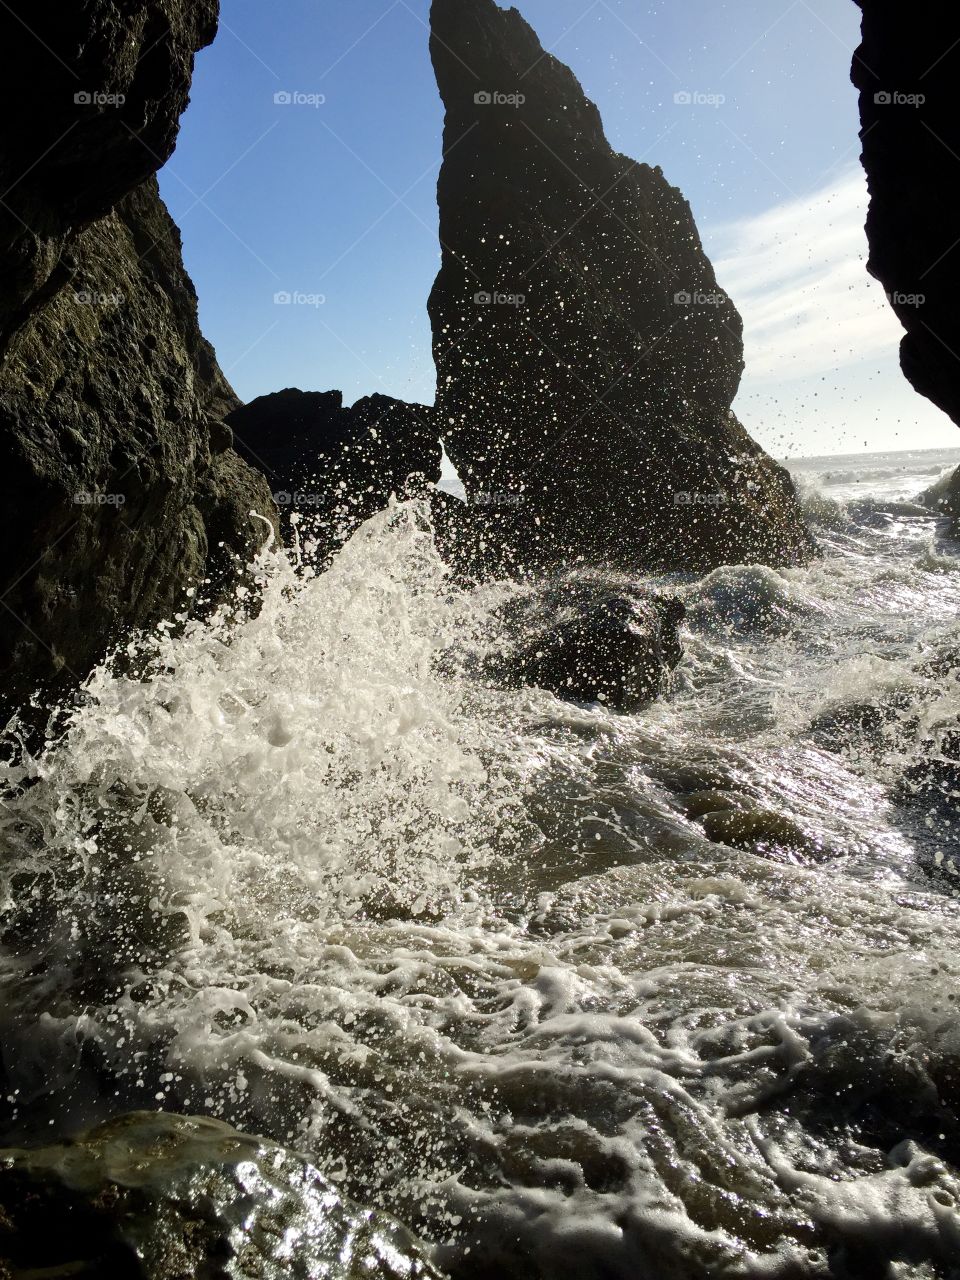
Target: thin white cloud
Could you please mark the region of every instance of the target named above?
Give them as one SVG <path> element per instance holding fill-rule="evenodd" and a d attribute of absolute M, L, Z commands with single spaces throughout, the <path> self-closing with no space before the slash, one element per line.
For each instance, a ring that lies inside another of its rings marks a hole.
<path fill-rule="evenodd" d="M 747 378 L 754 387 L 804 378 L 886 356 L 896 361 L 896 350 L 903 331 L 887 303 L 881 286 L 865 270 L 866 241 L 863 229 L 867 205 L 866 179 L 858 166 L 842 173 L 829 185 L 807 197 L 786 202 L 760 214 L 714 229 L 707 239 L 721 286 L 733 299 L 744 316 Z"/>

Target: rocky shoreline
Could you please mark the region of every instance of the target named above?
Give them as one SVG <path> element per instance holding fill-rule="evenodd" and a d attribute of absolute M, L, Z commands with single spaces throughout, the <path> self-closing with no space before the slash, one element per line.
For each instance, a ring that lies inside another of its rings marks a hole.
<path fill-rule="evenodd" d="M 433 0 L 431 52 L 447 114 L 439 197 L 443 263 L 429 302 L 439 389 L 435 409 L 374 396 L 345 407 L 340 393 L 286 389 L 241 406 L 198 325 L 196 293 L 183 265 L 179 233 L 161 200 L 154 175 L 172 154 L 197 52 L 215 38 L 217 0 L 96 0 L 65 15 L 29 15 L 39 41 L 9 5 L 0 12 L 0 34 L 25 124 L 0 150 L 0 264 L 0 444 L 5 565 L 0 585 L 0 686 L 5 714 L 20 710 L 35 692 L 56 703 L 132 632 L 187 615 L 198 593 L 214 604 L 232 590 L 264 538 L 264 519 L 291 540 L 304 516 L 319 569 L 357 525 L 397 497 L 427 494 L 450 571 L 475 577 L 515 572 L 532 583 L 516 610 L 517 646 L 490 679 L 632 710 L 657 696 L 680 655 L 678 602 L 563 574 L 574 564 L 624 572 L 705 571 L 727 563 L 800 564 L 816 553 L 789 476 L 752 441 L 731 410 L 743 369 L 742 320 L 705 254 L 688 203 L 659 170 L 615 153 L 573 73 L 546 52 L 521 16 L 488 0 Z M 0 1151 L 0 1276 L 436 1276 L 403 1228 L 342 1199 L 301 1156 L 208 1119 L 136 1112 L 57 1146 Z M 864 153 L 873 191 L 871 268 L 892 291 L 919 288 L 932 234 L 930 219 L 893 217 L 892 175 L 909 153 L 921 184 L 932 164 L 917 138 L 871 109 L 875 63 L 887 79 L 916 71 L 931 48 L 892 51 L 888 6 L 863 1 L 865 41 L 856 72 L 864 94 Z M 731 804 L 701 810 L 707 837 L 736 849 L 803 840 L 785 818 Z M 956 369 L 896 302 L 907 329 L 903 367 L 915 385 L 960 421 Z M 437 494 L 442 438 L 466 485 L 467 503 Z M 948 274 L 938 278 L 937 325 L 949 342 L 953 295 Z M 957 516 L 954 488 L 930 499 Z M 943 198 L 927 210 L 942 236 Z M 941 25 L 927 32 L 938 44 L 951 36 Z M 718 803 L 691 792 L 692 807 Z"/>

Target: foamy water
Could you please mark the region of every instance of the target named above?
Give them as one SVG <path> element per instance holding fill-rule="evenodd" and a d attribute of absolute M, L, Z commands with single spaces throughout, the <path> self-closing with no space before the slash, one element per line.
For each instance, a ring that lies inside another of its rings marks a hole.
<path fill-rule="evenodd" d="M 960 915 L 948 866 L 954 850 L 948 816 L 892 801 L 907 760 L 960 709 L 953 648 L 960 646 L 960 559 L 930 518 L 902 505 L 934 479 L 928 459 L 864 461 L 864 471 L 896 473 L 861 484 L 811 465 L 803 478 L 824 557 L 801 571 L 729 566 L 698 582 L 670 582 L 687 601 L 686 657 L 665 700 L 635 716 L 477 684 L 457 655 L 497 643 L 489 612 L 510 588 L 465 592 L 446 579 L 421 508 L 408 503 L 368 523 L 321 578 L 264 551 L 246 588 L 261 604 L 257 617 L 174 629 L 125 655 L 127 676 L 100 669 L 60 741 L 6 765 L 3 985 L 8 1134 L 57 1132 L 136 1105 L 206 1112 L 302 1148 L 353 1197 L 404 1218 L 455 1276 L 700 1277 L 950 1276 L 960 1253 L 960 1016 L 956 1008 Z M 772 811 L 796 824 L 804 840 L 749 853 L 707 840 L 701 814 L 724 803 Z M 837 732 L 839 707 L 874 708 L 859 730 Z"/>

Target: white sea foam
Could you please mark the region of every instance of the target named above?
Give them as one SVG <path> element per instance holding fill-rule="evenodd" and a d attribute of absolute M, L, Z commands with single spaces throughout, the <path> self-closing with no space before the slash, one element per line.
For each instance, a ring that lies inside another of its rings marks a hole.
<path fill-rule="evenodd" d="M 5 767 L 3 1045 L 14 1125 L 73 1124 L 109 1108 L 149 1105 L 209 1112 L 305 1148 L 347 1192 L 410 1220 L 453 1273 L 533 1277 L 828 1277 L 838 1255 L 872 1275 L 898 1256 L 913 1277 L 934 1277 L 958 1242 L 954 1061 L 959 1057 L 957 903 L 917 867 L 935 836 L 893 807 L 893 755 L 829 750 L 809 730 L 821 712 L 907 687 L 914 744 L 952 707 L 949 682 L 922 669 L 955 639 L 960 580 L 921 561 L 932 526 L 844 531 L 812 567 L 784 572 L 735 565 L 688 585 L 687 655 L 671 697 L 635 717 L 562 702 L 547 693 L 481 688 L 458 669 L 449 652 L 493 643 L 488 612 L 510 587 L 474 592 L 452 586 L 435 552 L 424 509 L 413 502 L 368 522 L 320 579 L 266 551 L 254 568 L 255 616 L 172 627 L 97 672 L 60 739 Z M 800 824 L 822 856 L 793 861 L 708 843 L 689 799 L 708 795 L 783 814 Z"/>

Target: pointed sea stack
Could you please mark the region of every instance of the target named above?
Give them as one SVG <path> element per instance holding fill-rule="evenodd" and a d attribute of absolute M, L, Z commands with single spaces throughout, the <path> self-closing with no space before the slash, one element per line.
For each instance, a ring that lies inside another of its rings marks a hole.
<path fill-rule="evenodd" d="M 730 409 L 743 371 L 742 322 L 718 284 L 686 201 L 659 170 L 617 154 L 607 143 L 598 111 L 569 69 L 547 53 L 516 9 L 503 10 L 492 0 L 433 0 L 431 51 L 446 115 L 439 197 L 442 266 L 430 298 L 441 427 L 449 453 L 488 533 L 487 544 L 511 544 L 525 564 L 540 567 L 577 558 L 634 568 L 706 570 L 726 562 L 790 563 L 804 559 L 812 549 L 789 476 L 751 440 Z"/>

